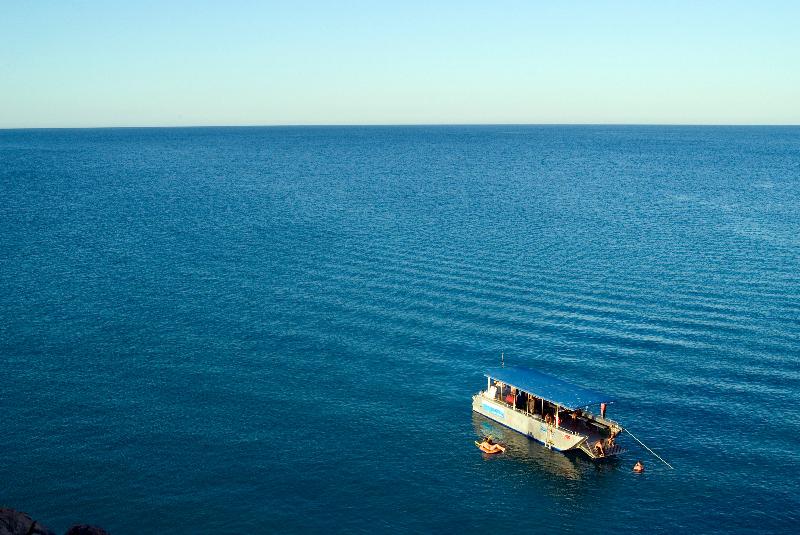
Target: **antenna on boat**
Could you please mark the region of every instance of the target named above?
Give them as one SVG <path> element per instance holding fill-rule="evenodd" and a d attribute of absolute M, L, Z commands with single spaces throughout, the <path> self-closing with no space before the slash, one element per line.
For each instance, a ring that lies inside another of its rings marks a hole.
<path fill-rule="evenodd" d="M 501 352 L 501 367 L 504 367 L 504 352 Z"/>

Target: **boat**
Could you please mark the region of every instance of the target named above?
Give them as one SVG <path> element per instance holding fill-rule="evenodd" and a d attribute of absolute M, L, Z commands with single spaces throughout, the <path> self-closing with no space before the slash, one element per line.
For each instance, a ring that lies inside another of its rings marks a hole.
<path fill-rule="evenodd" d="M 486 370 L 487 388 L 473 396 L 473 411 L 543 444 L 546 448 L 563 452 L 579 452 L 595 462 L 614 458 L 625 452 L 615 438 L 625 429 L 617 422 L 605 417 L 605 407 L 614 401 L 611 396 L 581 387 L 533 369 L 519 366 L 505 366 Z"/>

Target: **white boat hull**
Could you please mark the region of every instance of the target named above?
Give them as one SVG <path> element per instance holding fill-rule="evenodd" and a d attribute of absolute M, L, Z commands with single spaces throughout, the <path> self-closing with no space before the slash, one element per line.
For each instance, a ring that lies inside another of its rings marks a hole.
<path fill-rule="evenodd" d="M 473 397 L 473 410 L 482 415 L 545 445 L 546 447 L 560 451 L 566 451 L 579 448 L 587 437 L 545 422 L 537 415 L 531 415 L 519 410 L 514 409 L 499 401 L 479 393 Z"/>

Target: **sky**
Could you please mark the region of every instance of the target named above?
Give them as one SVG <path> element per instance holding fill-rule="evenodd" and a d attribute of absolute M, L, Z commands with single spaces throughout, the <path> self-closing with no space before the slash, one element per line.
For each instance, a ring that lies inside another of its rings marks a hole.
<path fill-rule="evenodd" d="M 347 124 L 800 124 L 800 1 L 551 1 L 436 1 L 218 1 L 36 1 L 0 0 L 0 128 L 133 126 Z"/>

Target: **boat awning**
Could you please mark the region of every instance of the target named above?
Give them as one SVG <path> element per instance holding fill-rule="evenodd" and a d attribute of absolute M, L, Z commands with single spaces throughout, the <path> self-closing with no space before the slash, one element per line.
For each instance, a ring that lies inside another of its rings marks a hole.
<path fill-rule="evenodd" d="M 595 404 L 613 402 L 612 397 L 597 391 L 586 389 L 572 384 L 552 376 L 525 367 L 511 366 L 510 367 L 492 368 L 486 371 L 487 376 L 546 400 L 557 404 L 567 409 L 573 410 Z"/>

